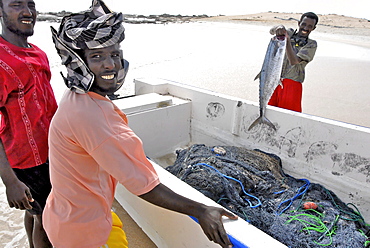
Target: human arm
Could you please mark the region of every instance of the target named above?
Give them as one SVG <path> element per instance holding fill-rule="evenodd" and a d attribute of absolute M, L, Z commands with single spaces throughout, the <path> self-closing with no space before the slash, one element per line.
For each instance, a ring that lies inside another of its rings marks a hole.
<path fill-rule="evenodd" d="M 214 207 L 205 205 L 194 201 L 178 194 L 174 192 L 163 184 L 159 184 L 149 192 L 141 195 L 139 197 L 155 205 L 180 213 L 192 216 L 198 219 L 200 225 L 205 234 L 209 240 L 219 244 L 223 247 L 233 247 L 227 236 L 226 232 L 222 223 L 222 216 L 226 216 L 231 219 L 237 219 L 237 217 L 231 213 L 221 208 Z"/>
<path fill-rule="evenodd" d="M 2 142 L 0 138 L 0 175 L 3 182 L 6 188 L 7 199 L 8 201 L 9 207 L 23 210 L 26 209 L 33 209 L 29 202 L 33 200 L 29 188 L 17 178 L 8 161 Z"/>
<path fill-rule="evenodd" d="M 223 216 L 227 216 L 232 219 L 236 219 L 237 217 L 221 208 L 209 207 L 186 198 L 175 193 L 159 182 L 158 176 L 153 166 L 147 158 L 143 149 L 142 142 L 128 126 L 121 116 L 118 107 L 117 112 L 113 112 L 111 102 L 103 101 L 96 101 L 100 108 L 92 115 L 85 111 L 86 114 L 81 114 L 70 120 L 70 126 L 78 125 L 80 122 L 84 128 L 77 132 L 79 143 L 84 145 L 84 148 L 104 170 L 120 182 L 130 192 L 155 205 L 184 214 L 190 215 L 197 218 L 204 232 L 209 239 L 219 244 L 223 247 L 227 247 L 231 244 L 225 231 L 221 220 Z M 100 97 L 95 94 L 89 94 L 96 99 Z M 53 137 L 53 131 L 50 131 L 50 137 Z M 104 115 L 100 116 L 102 110 L 104 111 Z M 93 137 L 91 133 L 95 134 Z"/>
<path fill-rule="evenodd" d="M 285 31 L 286 45 L 286 53 L 288 60 L 290 64 L 290 65 L 294 65 L 299 64 L 302 60 L 301 58 L 297 56 L 297 55 L 293 49 L 292 44 L 290 40 L 290 36 L 289 36 L 288 32 Z"/>
<path fill-rule="evenodd" d="M 290 65 L 294 65 L 299 64 L 302 60 L 301 58 L 297 56 L 297 55 L 294 51 L 291 43 L 289 34 L 286 29 L 283 25 L 277 25 L 279 26 L 275 26 L 270 29 L 270 34 L 278 36 L 285 36 L 286 42 L 286 54 Z"/>

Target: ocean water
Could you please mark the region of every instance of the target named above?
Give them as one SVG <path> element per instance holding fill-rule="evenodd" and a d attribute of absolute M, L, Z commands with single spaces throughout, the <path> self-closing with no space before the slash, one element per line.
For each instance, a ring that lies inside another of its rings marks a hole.
<path fill-rule="evenodd" d="M 123 95 L 130 95 L 134 93 L 133 79 L 142 77 L 151 78 L 162 78 L 222 93 L 256 102 L 258 102 L 258 81 L 253 80 L 260 70 L 270 37 L 268 31 L 270 27 L 241 24 L 221 23 L 206 23 L 199 22 L 192 23 L 157 25 L 149 24 L 126 24 L 126 38 L 121 44 L 125 57 L 130 63 L 130 69 L 124 85 L 119 93 Z M 370 121 L 368 117 L 370 112 L 370 86 L 369 82 L 370 74 L 370 48 L 360 43 L 370 44 L 366 37 L 337 36 L 321 32 L 319 27 L 310 36 L 319 43 L 314 61 L 307 66 L 307 76 L 304 84 L 303 113 L 315 115 L 363 126 L 370 127 Z M 0 182 L 0 211 L 4 214 L 0 215 L 0 247 L 10 248 L 17 247 L 28 247 L 25 232 L 23 228 L 23 211 L 9 209 L 7 204 L 4 185 Z M 52 73 L 52 84 L 57 100 L 61 98 L 66 88 L 59 73 L 64 71 L 51 39 L 50 26 L 58 27 L 57 23 L 40 22 L 36 25 L 35 34 L 30 40 L 41 48 L 48 54 Z"/>

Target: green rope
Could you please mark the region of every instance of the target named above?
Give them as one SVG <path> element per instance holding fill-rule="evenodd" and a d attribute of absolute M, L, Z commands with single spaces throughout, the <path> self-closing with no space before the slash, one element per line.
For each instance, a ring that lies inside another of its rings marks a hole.
<path fill-rule="evenodd" d="M 331 201 L 336 208 L 342 213 L 340 218 L 344 220 L 353 221 L 358 221 L 364 223 L 365 223 L 364 219 L 360 213 L 355 205 L 351 203 L 348 203 L 347 206 L 351 205 L 358 211 L 354 213 L 352 212 L 346 211 L 339 206 L 334 199 L 332 195 L 328 189 L 324 188 L 324 191 L 325 189 L 327 195 L 331 198 Z M 350 217 L 351 218 L 346 218 L 342 216 L 345 215 L 346 215 Z"/>
<path fill-rule="evenodd" d="M 243 209 L 242 210 L 244 216 L 244 220 L 248 222 L 250 222 L 248 215 L 247 215 Z"/>
<path fill-rule="evenodd" d="M 329 228 L 328 228 L 322 220 L 323 216 L 325 215 L 315 210 L 309 210 L 312 211 L 319 216 L 317 216 L 312 214 L 302 213 L 293 216 L 289 216 L 290 220 L 286 221 L 285 225 L 286 224 L 288 224 L 293 221 L 299 221 L 304 227 L 299 231 L 305 231 L 309 234 L 311 234 L 311 231 L 315 231 L 323 234 L 319 237 L 318 241 L 312 241 L 315 243 L 322 246 L 328 246 L 332 244 L 333 240 L 332 236 L 335 235 L 336 227 L 336 225 L 339 219 L 340 215 L 337 215 L 335 221 L 331 224 Z M 328 236 L 330 240 L 329 244 L 324 244 L 319 242 L 324 236 Z M 305 217 L 309 219 L 307 220 L 303 219 L 300 217 Z"/>
<path fill-rule="evenodd" d="M 223 200 L 229 200 L 229 198 L 221 197 L 218 201 L 217 199 L 217 203 L 219 203 Z"/>
<path fill-rule="evenodd" d="M 363 230 L 361 229 L 357 230 L 364 236 L 368 239 L 370 237 L 367 237 L 367 236 Z M 370 246 L 370 240 L 366 240 L 364 244 L 364 247 L 366 247 Z"/>
<path fill-rule="evenodd" d="M 327 232 L 326 230 L 318 240 L 320 241 L 325 235 L 328 236 L 329 236 L 330 240 L 330 244 L 324 246 L 327 246 L 331 244 L 332 242 L 332 236 L 336 234 L 335 232 L 337 228 L 337 226 L 336 225 L 340 217 L 340 215 L 337 215 L 335 220 L 331 225 L 328 229 L 327 227 Z M 314 242 L 316 243 L 315 240 Z"/>
<path fill-rule="evenodd" d="M 351 214 L 353 217 L 353 221 L 359 221 L 365 223 L 365 221 L 360 212 L 358 208 L 352 203 L 348 203 L 347 206 L 351 206 L 355 208 L 356 209 L 355 214 Z"/>

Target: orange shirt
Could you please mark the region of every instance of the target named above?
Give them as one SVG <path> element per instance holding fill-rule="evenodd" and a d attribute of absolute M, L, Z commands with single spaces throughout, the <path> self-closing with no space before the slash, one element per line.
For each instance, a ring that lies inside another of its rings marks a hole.
<path fill-rule="evenodd" d="M 47 201 L 43 216 L 43 224 L 53 246 L 60 248 L 84 248 L 99 247 L 107 241 L 112 226 L 111 213 L 111 208 L 114 197 L 117 182 L 121 183 L 131 192 L 136 195 L 147 193 L 159 184 L 159 179 L 152 165 L 147 159 L 142 146 L 142 142 L 128 126 L 126 116 L 109 100 L 95 93 L 79 94 L 67 90 L 51 123 L 49 134 L 49 154 L 52 189 Z"/>

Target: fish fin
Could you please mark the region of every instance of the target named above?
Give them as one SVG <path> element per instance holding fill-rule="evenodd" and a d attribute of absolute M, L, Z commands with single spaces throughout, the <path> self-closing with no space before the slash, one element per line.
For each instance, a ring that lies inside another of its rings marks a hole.
<path fill-rule="evenodd" d="M 274 124 L 264 116 L 261 116 L 259 117 L 252 123 L 248 129 L 249 132 L 254 126 L 255 126 L 259 124 L 265 124 L 272 128 L 276 131 L 276 128 Z"/>
<path fill-rule="evenodd" d="M 261 72 L 259 72 L 254 79 L 255 80 L 260 78 L 261 76 Z"/>

